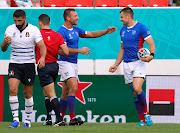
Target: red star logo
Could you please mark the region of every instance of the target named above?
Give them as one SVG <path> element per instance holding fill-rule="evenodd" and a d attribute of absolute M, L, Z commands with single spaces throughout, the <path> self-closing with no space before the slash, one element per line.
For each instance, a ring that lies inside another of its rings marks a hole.
<path fill-rule="evenodd" d="M 76 95 L 76 99 L 80 101 L 81 103 L 86 104 L 86 101 L 85 100 L 83 91 L 87 89 L 88 87 L 92 85 L 92 82 L 80 82 L 78 79 L 78 89 Z M 57 82 L 57 83 L 62 89 L 62 82 Z"/>

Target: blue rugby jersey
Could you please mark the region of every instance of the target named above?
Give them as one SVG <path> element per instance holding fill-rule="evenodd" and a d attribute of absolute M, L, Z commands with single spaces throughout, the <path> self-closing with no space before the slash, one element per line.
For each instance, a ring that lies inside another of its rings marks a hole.
<path fill-rule="evenodd" d="M 61 26 L 57 32 L 61 34 L 63 36 L 64 40 L 69 48 L 73 48 L 78 49 L 79 36 L 80 37 L 84 37 L 86 36 L 87 32 L 83 30 L 78 27 L 73 26 L 73 28 L 72 29 L 68 29 L 64 26 Z M 64 56 L 59 56 L 61 57 L 57 60 L 61 61 L 65 61 L 73 63 L 77 63 L 78 54 L 69 54 L 68 57 Z"/>
<path fill-rule="evenodd" d="M 129 62 L 139 60 L 138 56 L 137 55 L 138 50 L 143 47 L 144 41 L 145 40 L 150 37 L 151 37 L 150 33 L 147 27 L 139 22 L 138 22 L 134 25 L 136 26 L 131 27 L 127 27 L 127 25 L 123 26 L 120 32 L 121 40 L 123 44 L 124 51 L 123 58 L 124 62 Z"/>

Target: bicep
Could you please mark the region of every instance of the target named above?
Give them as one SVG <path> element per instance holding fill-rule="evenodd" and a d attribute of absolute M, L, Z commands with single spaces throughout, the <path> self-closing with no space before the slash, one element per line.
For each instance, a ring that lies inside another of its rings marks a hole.
<path fill-rule="evenodd" d="M 152 37 L 150 37 L 145 40 L 145 41 L 149 46 L 154 45 L 154 42 Z"/>
<path fill-rule="evenodd" d="M 84 37 L 89 38 L 93 37 L 93 33 L 91 32 L 87 32 L 86 36 Z"/>
<path fill-rule="evenodd" d="M 43 39 L 39 41 L 35 44 L 40 48 L 43 47 L 45 45 Z"/>

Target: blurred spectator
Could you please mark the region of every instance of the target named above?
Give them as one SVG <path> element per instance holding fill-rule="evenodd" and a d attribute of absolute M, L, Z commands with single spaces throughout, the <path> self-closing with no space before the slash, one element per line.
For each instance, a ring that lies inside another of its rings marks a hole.
<path fill-rule="evenodd" d="M 40 4 L 40 0 L 31 0 L 33 5 L 33 7 L 41 7 Z"/>
<path fill-rule="evenodd" d="M 18 7 L 32 7 L 33 6 L 31 0 L 14 0 L 16 3 Z"/>
<path fill-rule="evenodd" d="M 40 0 L 14 0 L 16 3 L 18 7 L 40 7 Z"/>
<path fill-rule="evenodd" d="M 0 0 L 0 7 L 10 7 L 10 0 Z"/>
<path fill-rule="evenodd" d="M 174 0 L 176 4 L 176 6 L 180 6 L 180 0 Z"/>

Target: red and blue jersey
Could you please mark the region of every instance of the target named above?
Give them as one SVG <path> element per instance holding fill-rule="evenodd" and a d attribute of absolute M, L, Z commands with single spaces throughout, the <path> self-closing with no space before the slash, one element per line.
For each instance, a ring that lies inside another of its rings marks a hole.
<path fill-rule="evenodd" d="M 124 62 L 129 62 L 139 60 L 138 56 L 137 55 L 139 49 L 143 47 L 144 41 L 145 40 L 149 38 L 150 37 L 151 37 L 150 33 L 147 27 L 144 25 L 138 22 L 134 25 L 136 26 L 131 27 L 127 27 L 127 25 L 123 26 L 120 32 L 121 40 L 123 44 L 124 54 L 123 53 L 123 58 Z"/>
<path fill-rule="evenodd" d="M 87 33 L 87 32 L 83 30 L 78 27 L 73 26 L 73 28 L 72 29 L 68 29 L 64 26 L 61 26 L 57 32 L 59 33 L 63 36 L 64 40 L 69 48 L 79 49 L 78 48 L 79 37 L 85 37 Z M 64 56 L 59 56 L 61 57 L 57 60 L 62 61 L 67 61 L 73 63 L 77 63 L 78 54 L 72 54 L 68 55 L 68 57 Z"/>

